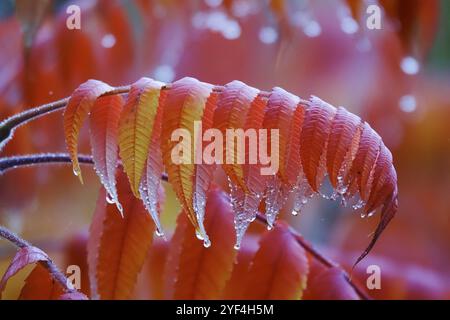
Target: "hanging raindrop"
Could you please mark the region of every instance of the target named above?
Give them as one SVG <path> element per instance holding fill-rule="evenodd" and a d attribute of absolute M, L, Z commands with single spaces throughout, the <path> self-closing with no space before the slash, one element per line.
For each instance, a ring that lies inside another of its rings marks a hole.
<path fill-rule="evenodd" d="M 158 209 L 158 190 L 160 186 L 160 183 L 149 184 L 148 186 L 145 185 L 146 179 L 144 178 L 141 183 L 139 187 L 139 192 L 147 212 L 149 212 L 151 217 L 154 222 L 156 227 L 155 234 L 160 237 L 164 238 L 164 232 L 160 222 Z"/>
<path fill-rule="evenodd" d="M 196 229 L 195 234 L 198 240 L 205 241 L 205 239 L 202 233 L 198 230 L 197 231 Z"/>
<path fill-rule="evenodd" d="M 209 239 L 205 239 L 203 242 L 203 246 L 206 248 L 209 248 L 211 245 L 211 241 Z"/>
<path fill-rule="evenodd" d="M 115 200 L 113 196 L 112 196 L 108 193 L 106 193 L 106 202 L 109 204 L 115 204 L 116 201 Z"/>

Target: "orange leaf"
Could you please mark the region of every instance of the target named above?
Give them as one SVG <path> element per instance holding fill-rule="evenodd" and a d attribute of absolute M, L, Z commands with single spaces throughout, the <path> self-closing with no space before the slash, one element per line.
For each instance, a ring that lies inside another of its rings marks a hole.
<path fill-rule="evenodd" d="M 177 226 L 170 247 L 165 270 L 166 298 L 183 299 L 219 299 L 231 272 L 236 252 L 233 248 L 234 240 L 231 236 L 233 229 L 233 217 L 227 196 L 220 189 L 213 188 L 208 195 L 205 224 L 213 244 L 208 249 L 192 237 L 193 228 L 188 222 L 186 215 L 180 214 L 177 221 Z"/>
<path fill-rule="evenodd" d="M 228 177 L 230 182 L 230 191 L 232 199 L 233 210 L 235 214 L 236 244 L 236 248 L 239 248 L 243 236 L 248 226 L 254 219 L 262 197 L 266 187 L 265 183 L 266 177 L 261 175 L 259 171 L 261 165 L 257 164 L 250 164 L 249 151 L 249 145 L 244 149 L 238 149 L 239 145 L 231 144 L 226 143 L 224 150 L 225 154 L 225 158 L 222 166 Z M 227 129 L 234 129 L 237 136 L 239 130 L 243 130 L 243 135 L 248 128 L 256 131 L 258 135 L 258 129 L 262 128 L 264 117 L 264 110 L 266 103 L 258 89 L 251 87 L 240 81 L 233 81 L 225 85 L 219 97 L 217 107 L 214 117 L 214 127 L 219 129 L 228 142 L 230 139 L 237 140 L 234 136 L 229 137 L 227 134 Z"/>
<path fill-rule="evenodd" d="M 333 119 L 336 112 L 335 108 L 317 98 L 313 98 L 311 107 L 306 110 L 305 119 L 303 125 L 301 139 L 301 147 L 300 154 L 304 173 L 313 191 L 318 192 L 325 173 L 325 157 L 327 145 Z"/>
<path fill-rule="evenodd" d="M 272 154 L 271 157 L 278 157 L 279 167 L 277 174 L 272 177 L 268 187 L 265 204 L 267 221 L 271 228 L 279 212 L 283 206 L 289 194 L 296 185 L 301 168 L 301 163 L 299 155 L 300 151 L 300 136 L 303 119 L 304 109 L 302 105 L 298 106 L 300 99 L 279 87 L 273 88 L 266 107 L 263 127 L 268 130 L 278 130 L 279 136 L 278 154 Z M 271 139 L 267 143 L 271 146 Z"/>
<path fill-rule="evenodd" d="M 79 86 L 73 93 L 65 109 L 64 116 L 64 130 L 66 143 L 73 165 L 74 174 L 78 176 L 81 182 L 83 181 L 77 157 L 78 151 L 78 138 L 80 130 L 84 120 L 90 111 L 94 104 L 96 99 L 105 93 L 112 90 L 112 87 L 100 81 L 91 79 Z"/>
<path fill-rule="evenodd" d="M 234 264 L 233 270 L 231 275 L 226 285 L 222 298 L 225 299 L 230 299 L 234 300 L 243 298 L 245 287 L 246 282 L 248 277 L 249 269 L 255 254 L 259 248 L 258 239 L 256 235 L 251 234 L 247 234 L 244 238 L 241 246 L 237 254 Z"/>
<path fill-rule="evenodd" d="M 148 254 L 146 264 L 146 271 L 148 275 L 148 286 L 150 293 L 150 298 L 152 299 L 159 300 L 164 298 L 164 280 L 163 276 L 165 269 L 170 242 L 161 238 L 156 238 L 153 242 Z"/>
<path fill-rule="evenodd" d="M 163 112 L 162 142 L 163 160 L 168 174 L 169 180 L 176 194 L 189 218 L 195 227 L 196 231 L 208 244 L 209 240 L 204 229 L 202 216 L 204 204 L 199 204 L 194 197 L 194 193 L 199 192 L 206 192 L 206 188 L 211 181 L 198 182 L 197 178 L 206 179 L 212 178 L 196 174 L 196 166 L 200 165 L 194 163 L 198 156 L 197 139 L 202 137 L 195 134 L 195 125 L 203 120 L 204 114 L 208 114 L 205 109 L 208 109 L 208 99 L 211 95 L 213 87 L 211 85 L 204 83 L 192 78 L 184 78 L 173 83 L 165 101 Z M 196 190 L 199 186 L 204 190 Z M 190 141 L 193 137 L 194 141 Z"/>
<path fill-rule="evenodd" d="M 213 127 L 219 129 L 224 137 L 226 136 L 226 129 L 244 129 L 247 117 L 251 118 L 254 115 L 248 111 L 250 111 L 252 102 L 257 98 L 258 90 L 249 86 L 242 82 L 238 81 L 232 81 L 224 86 L 224 88 L 220 95 L 217 103 L 218 107 L 214 115 L 214 120 Z M 240 186 L 240 188 L 246 191 L 248 190 L 244 180 L 243 165 L 238 163 L 238 151 L 236 146 L 233 148 L 224 147 L 224 158 L 228 155 L 230 161 L 223 161 L 223 168 L 233 183 Z M 243 157 L 246 154 L 241 153 Z"/>
<path fill-rule="evenodd" d="M 164 85 L 164 83 L 147 78 L 142 78 L 132 85 L 127 100 L 122 113 L 119 128 L 119 139 L 120 155 L 134 195 L 139 198 L 139 186 L 149 150 L 149 146 L 156 118 L 161 100 L 161 89 Z"/>
<path fill-rule="evenodd" d="M 66 267 L 73 265 L 78 266 L 81 272 L 81 276 L 80 291 L 86 295 L 86 296 L 90 296 L 89 270 L 88 266 L 87 257 L 87 250 L 88 232 L 82 232 L 78 233 L 71 237 L 65 246 L 64 251 L 64 263 Z"/>
<path fill-rule="evenodd" d="M 279 148 L 278 152 L 279 162 L 279 168 L 278 175 L 286 184 L 288 181 L 288 175 L 294 174 L 296 173 L 288 172 L 288 159 L 290 148 L 294 148 L 299 146 L 299 141 L 297 145 L 298 146 L 292 145 L 290 138 L 293 133 L 293 127 L 294 113 L 299 102 L 299 98 L 278 87 L 273 88 L 266 107 L 263 128 L 270 130 L 273 129 L 279 130 Z M 300 169 L 300 163 L 298 163 L 297 174 Z"/>
<path fill-rule="evenodd" d="M 0 282 L 0 299 L 4 290 L 9 279 L 17 273 L 28 265 L 35 263 L 39 261 L 46 261 L 50 259 L 47 254 L 38 248 L 32 246 L 24 247 L 19 249 L 3 276 Z"/>
<path fill-rule="evenodd" d="M 88 260 L 91 276 L 91 291 L 94 298 L 98 295 L 102 299 L 125 299 L 130 297 L 134 288 L 137 276 L 142 267 L 153 237 L 154 225 L 151 218 L 145 209 L 141 201 L 133 196 L 126 177 L 123 173 L 120 173 L 117 180 L 118 194 L 124 210 L 122 218 L 115 206 L 107 204 L 105 189 L 101 190 L 93 220 L 88 248 Z"/>
<path fill-rule="evenodd" d="M 360 298 L 356 292 L 345 278 L 344 274 L 340 268 L 329 268 L 320 264 L 315 260 L 312 259 L 310 263 L 310 274 L 308 279 L 307 288 L 304 295 L 304 300 L 359 300 Z"/>
<path fill-rule="evenodd" d="M 161 148 L 160 149 L 161 141 L 162 119 L 162 107 L 165 101 L 166 91 L 161 91 L 159 99 L 159 106 L 154 121 L 153 128 L 151 133 L 150 144 L 148 148 L 148 153 L 145 167 L 145 171 L 142 176 L 139 188 L 139 192 L 142 200 L 147 210 L 150 214 L 156 226 L 156 231 L 159 236 L 163 236 L 164 233 L 159 220 L 159 216 L 161 200 L 160 194 L 164 192 L 164 190 L 161 186 L 161 177 L 164 172 Z"/>
<path fill-rule="evenodd" d="M 359 143 L 361 127 L 361 119 L 357 116 L 347 111 L 345 108 L 339 107 L 334 118 L 331 129 L 327 146 L 327 168 L 330 181 L 334 188 L 339 187 L 339 180 L 343 180 L 345 176 L 345 172 L 350 169 L 348 163 L 354 159 Z"/>
<path fill-rule="evenodd" d="M 272 231 L 266 233 L 260 241 L 260 248 L 257 252 L 254 258 L 248 274 L 248 280 L 246 284 L 246 289 L 244 293 L 244 299 L 297 299 L 301 298 L 306 285 L 309 270 L 308 261 L 304 249 L 298 243 L 288 229 L 286 223 L 278 223 Z"/>
<path fill-rule="evenodd" d="M 347 179 L 351 182 L 348 183 L 355 185 L 359 190 L 360 196 L 362 200 L 366 201 L 369 197 L 373 179 L 373 169 L 378 158 L 382 141 L 378 134 L 371 128 L 369 124 L 365 123 L 364 122 L 358 149 Z"/>
<path fill-rule="evenodd" d="M 57 300 L 64 292 L 61 284 L 56 281 L 53 277 L 51 277 L 48 270 L 40 264 L 37 264 L 33 270 L 28 276 L 25 281 L 25 284 L 20 293 L 19 300 Z"/>
<path fill-rule="evenodd" d="M 119 210 L 122 211 L 122 208 L 118 200 L 115 177 L 118 160 L 118 146 L 117 142 L 119 119 L 123 104 L 123 98 L 118 95 L 99 97 L 95 102 L 90 115 L 90 137 L 95 170 L 108 195 L 109 202 L 115 203 Z"/>

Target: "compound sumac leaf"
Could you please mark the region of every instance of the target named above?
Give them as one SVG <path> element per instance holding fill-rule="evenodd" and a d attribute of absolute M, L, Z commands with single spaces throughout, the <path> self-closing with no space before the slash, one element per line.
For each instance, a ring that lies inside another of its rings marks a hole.
<path fill-rule="evenodd" d="M 204 226 L 205 207 L 208 192 L 214 177 L 217 162 L 221 164 L 228 180 L 236 234 L 236 248 L 238 248 L 249 225 L 255 219 L 259 208 L 264 208 L 269 227 L 273 227 L 276 217 L 284 206 L 288 197 L 292 196 L 292 212 L 297 214 L 311 197 L 322 192 L 320 188 L 327 173 L 334 190 L 329 199 L 342 198 L 342 203 L 352 203 L 353 208 L 364 208 L 364 213 L 370 215 L 381 207 L 381 219 L 370 244 L 360 258 L 368 253 L 390 220 L 395 216 L 398 206 L 397 178 L 392 156 L 379 135 L 365 122 L 342 107 L 337 108 L 313 96 L 308 102 L 276 86 L 271 92 L 264 92 L 235 80 L 223 86 L 215 86 L 188 77 L 166 85 L 144 77 L 132 85 L 125 106 L 120 113 L 119 96 L 99 97 L 114 89 L 99 81 L 91 80 L 81 85 L 70 98 L 64 118 L 66 140 L 74 166 L 74 173 L 80 173 L 76 157 L 78 133 L 83 120 L 94 105 L 91 115 L 91 137 L 96 168 L 112 202 L 118 203 L 115 189 L 114 172 L 121 159 L 134 196 L 141 199 L 156 224 L 158 234 L 163 234 L 159 220 L 160 184 L 159 177 L 166 171 L 171 184 L 198 237 L 208 246 L 210 242 Z M 120 160 L 115 152 L 118 143 Z M 117 120 L 119 125 L 117 139 Z"/>

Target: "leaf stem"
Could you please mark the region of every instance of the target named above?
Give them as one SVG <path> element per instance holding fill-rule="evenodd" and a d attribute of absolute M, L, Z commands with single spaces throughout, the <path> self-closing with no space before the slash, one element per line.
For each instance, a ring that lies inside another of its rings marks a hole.
<path fill-rule="evenodd" d="M 77 292 L 77 290 L 69 285 L 69 283 L 66 277 L 58 268 L 53 262 L 50 258 L 47 260 L 39 261 L 40 264 L 48 270 L 50 274 L 56 281 L 60 283 L 65 292 L 68 293 Z M 30 243 L 25 240 L 21 238 L 16 234 L 5 227 L 0 225 L 0 237 L 10 242 L 19 248 L 32 247 Z"/>
<path fill-rule="evenodd" d="M 40 154 L 24 155 L 8 157 L 0 158 L 0 175 L 9 170 L 19 167 L 33 166 L 41 164 L 47 164 L 70 163 L 71 161 L 70 156 L 65 153 L 43 153 L 45 154 Z M 89 155 L 79 155 L 78 158 L 80 163 L 85 164 L 93 164 L 93 158 Z"/>

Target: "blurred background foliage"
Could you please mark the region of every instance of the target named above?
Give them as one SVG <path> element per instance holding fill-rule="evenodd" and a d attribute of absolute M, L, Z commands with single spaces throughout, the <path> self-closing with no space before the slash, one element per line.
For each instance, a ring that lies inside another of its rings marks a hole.
<path fill-rule="evenodd" d="M 336 106 L 343 105 L 369 122 L 393 152 L 395 165 L 399 176 L 400 206 L 398 214 L 381 238 L 370 256 L 357 267 L 355 279 L 365 282 L 365 267 L 374 262 L 382 268 L 382 290 L 369 293 L 378 298 L 450 298 L 450 125 L 450 95 L 450 1 L 406 0 L 385 0 L 381 30 L 367 30 L 365 7 L 377 1 L 307 0 L 264 1 L 250 0 L 170 0 L 22 1 L 2 0 L 0 6 L 0 119 L 28 108 L 67 96 L 81 83 L 90 78 L 96 78 L 114 85 L 128 84 L 143 76 L 169 82 L 189 75 L 207 82 L 221 84 L 238 79 L 262 90 L 280 86 L 304 98 L 316 95 Z M 87 170 L 86 184 L 82 187 L 67 166 L 18 169 L 0 176 L 0 222 L 49 253 L 59 265 L 83 264 L 85 240 L 99 187 L 93 170 Z M 281 216 L 336 261 L 349 268 L 365 246 L 379 216 L 362 219 L 351 209 L 325 199 L 311 201 L 300 216 L 294 217 L 285 211 Z M 39 152 L 56 152 L 65 150 L 61 114 L 56 113 L 20 129 L 1 156 Z M 171 231 L 180 206 L 169 188 L 162 224 Z M 77 3 L 81 8 L 81 30 L 68 30 L 66 7 Z M 14 252 L 14 248 L 2 241 L 0 245 L 0 273 L 4 272 Z M 5 297 L 16 298 L 26 274 L 21 273 L 8 286 Z M 81 151 L 88 152 L 87 135 L 85 131 Z M 145 297 L 145 293 L 137 292 L 135 297 Z"/>

